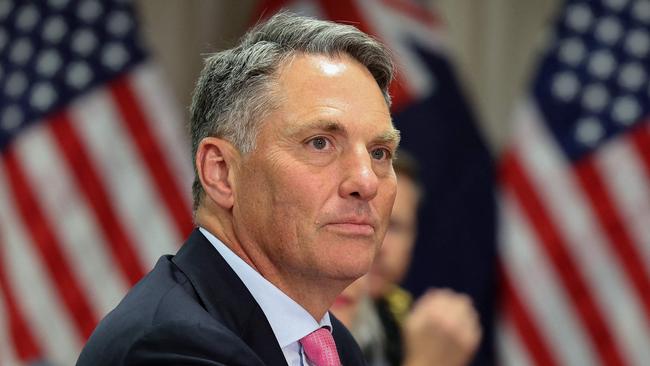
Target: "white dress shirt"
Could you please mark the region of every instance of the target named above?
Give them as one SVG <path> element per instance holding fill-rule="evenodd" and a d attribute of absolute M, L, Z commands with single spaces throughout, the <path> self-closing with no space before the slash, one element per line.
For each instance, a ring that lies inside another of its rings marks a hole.
<path fill-rule="evenodd" d="M 212 234 L 203 228 L 199 228 L 200 232 L 204 235 L 221 255 L 246 286 L 264 313 L 280 346 L 289 366 L 300 366 L 309 365 L 299 342 L 300 339 L 319 328 L 324 326 L 331 330 L 332 328 L 329 313 L 325 314 L 319 323 L 301 306 L 275 286 L 249 265 Z"/>

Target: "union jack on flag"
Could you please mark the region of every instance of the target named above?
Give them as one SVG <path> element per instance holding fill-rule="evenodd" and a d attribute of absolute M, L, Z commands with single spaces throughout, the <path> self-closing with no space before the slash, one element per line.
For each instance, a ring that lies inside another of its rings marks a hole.
<path fill-rule="evenodd" d="M 2 0 L 0 4 L 0 365 L 48 363 L 71 366 L 100 318 L 113 308 L 131 286 L 150 268 L 161 254 L 174 252 L 192 228 L 189 195 L 192 173 L 181 119 L 140 42 L 132 7 L 128 1 L 71 0 L 29 1 Z"/>
<path fill-rule="evenodd" d="M 541 61 L 529 95 L 514 111 L 514 140 L 501 161 L 500 209 L 501 213 L 500 254 L 503 302 L 498 342 L 503 365 L 648 365 L 650 358 L 650 208 L 650 0 L 569 0 L 563 5 L 546 52 Z"/>

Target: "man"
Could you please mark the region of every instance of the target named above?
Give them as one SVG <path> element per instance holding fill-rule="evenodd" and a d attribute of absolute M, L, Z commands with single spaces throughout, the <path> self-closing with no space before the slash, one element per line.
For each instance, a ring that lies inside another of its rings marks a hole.
<path fill-rule="evenodd" d="M 326 311 L 345 287 L 368 271 L 383 239 L 396 192 L 396 181 L 391 159 L 400 139 L 390 120 L 388 86 L 392 77 L 392 65 L 385 47 L 353 27 L 281 13 L 248 32 L 237 47 L 210 56 L 199 79 L 191 106 L 191 134 L 196 177 L 193 187 L 195 221 L 198 227 L 175 256 L 163 256 L 154 268 L 97 327 L 79 358 L 78 365 L 364 365 L 358 346 L 338 320 Z"/>
<path fill-rule="evenodd" d="M 468 296 L 445 289 L 431 289 L 411 306 L 412 299 L 409 293 L 399 287 L 408 269 L 416 240 L 418 221 L 418 207 L 424 194 L 420 182 L 417 162 L 406 150 L 400 150 L 394 164 L 398 185 L 397 195 L 392 210 L 389 227 L 382 246 L 368 276 L 359 280 L 344 291 L 332 308 L 334 312 L 351 330 L 362 347 L 371 365 L 408 366 L 426 366 L 430 365 L 463 366 L 469 363 L 479 344 L 481 332 L 478 316 Z M 363 298 L 366 296 L 373 299 L 374 303 Z"/>

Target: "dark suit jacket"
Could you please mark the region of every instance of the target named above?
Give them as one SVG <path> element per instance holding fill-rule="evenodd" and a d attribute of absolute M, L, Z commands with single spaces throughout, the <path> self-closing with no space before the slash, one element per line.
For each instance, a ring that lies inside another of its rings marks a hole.
<path fill-rule="evenodd" d="M 158 365 L 239 365 L 246 366 L 269 365 L 286 365 L 282 351 L 262 310 L 239 278 L 209 242 L 198 230 L 194 230 L 188 240 L 175 256 L 162 256 L 152 271 L 133 288 L 115 309 L 104 318 L 90 337 L 77 362 L 77 366 Z M 337 319 L 332 316 L 333 334 L 343 366 L 366 365 L 361 352 L 348 331 Z"/>

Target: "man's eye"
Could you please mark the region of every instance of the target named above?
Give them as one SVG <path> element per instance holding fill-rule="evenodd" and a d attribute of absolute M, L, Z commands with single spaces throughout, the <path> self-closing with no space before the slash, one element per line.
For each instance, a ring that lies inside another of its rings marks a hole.
<path fill-rule="evenodd" d="M 386 149 L 382 148 L 378 148 L 371 151 L 371 155 L 373 159 L 380 160 L 384 160 L 390 157 L 390 152 Z"/>
<path fill-rule="evenodd" d="M 316 149 L 318 150 L 322 150 L 326 148 L 328 143 L 328 141 L 326 138 L 322 137 L 316 137 L 310 140 L 310 144 Z"/>

